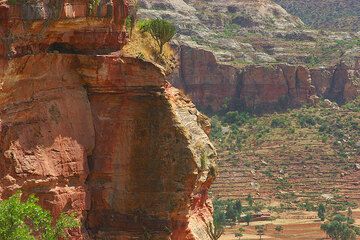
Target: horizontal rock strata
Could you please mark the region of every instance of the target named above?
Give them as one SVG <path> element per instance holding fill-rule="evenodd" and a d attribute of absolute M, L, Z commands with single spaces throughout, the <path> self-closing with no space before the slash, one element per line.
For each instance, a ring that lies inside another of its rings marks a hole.
<path fill-rule="evenodd" d="M 180 50 L 180 65 L 178 73 L 173 75 L 169 80 L 177 87 L 184 90 L 201 109 L 211 111 L 218 111 L 225 105 L 231 104 L 233 108 L 258 112 L 271 111 L 287 107 L 297 107 L 307 103 L 311 103 L 316 96 L 332 100 L 341 103 L 354 99 L 359 95 L 360 89 L 360 60 L 356 60 L 354 64 L 347 64 L 343 62 L 333 67 L 316 69 L 312 69 L 302 66 L 295 66 L 283 64 L 264 66 L 251 65 L 243 69 L 240 69 L 227 65 L 218 64 L 214 56 L 211 52 L 186 46 L 182 46 Z"/>

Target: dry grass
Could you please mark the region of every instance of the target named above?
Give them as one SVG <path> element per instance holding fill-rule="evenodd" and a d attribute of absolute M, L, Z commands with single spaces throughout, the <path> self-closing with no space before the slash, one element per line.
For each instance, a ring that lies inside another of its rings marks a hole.
<path fill-rule="evenodd" d="M 169 44 L 165 44 L 163 54 L 159 57 L 159 48 L 154 39 L 149 35 L 151 34 L 141 32 L 137 27 L 133 32 L 133 33 L 127 45 L 124 46 L 123 50 L 123 54 L 129 56 L 143 59 L 143 60 L 152 62 L 160 65 L 164 68 L 166 73 L 170 73 L 176 66 L 175 52 Z"/>

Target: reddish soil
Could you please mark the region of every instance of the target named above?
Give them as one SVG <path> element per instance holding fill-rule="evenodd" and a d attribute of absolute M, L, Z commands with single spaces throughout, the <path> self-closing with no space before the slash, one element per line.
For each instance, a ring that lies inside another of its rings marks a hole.
<path fill-rule="evenodd" d="M 240 227 L 245 229 L 244 235 L 240 240 L 260 239 L 256 232 L 255 227 L 257 225 L 266 225 L 266 231 L 264 236 L 262 236 L 262 239 L 280 239 L 287 240 L 291 239 L 302 240 L 323 240 L 328 239 L 324 233 L 320 229 L 321 222 L 316 218 L 316 213 L 303 212 L 303 213 L 298 212 L 296 213 L 289 213 L 276 220 L 272 222 L 268 221 L 256 222 L 251 223 L 250 226 L 246 226 L 246 225 L 242 223 L 238 225 L 226 229 L 225 234 L 219 240 L 236 240 L 235 233 Z M 360 222 L 360 210 L 354 210 L 353 215 L 354 218 L 357 219 L 357 223 Z M 282 225 L 284 230 L 280 234 L 275 231 L 275 226 Z"/>

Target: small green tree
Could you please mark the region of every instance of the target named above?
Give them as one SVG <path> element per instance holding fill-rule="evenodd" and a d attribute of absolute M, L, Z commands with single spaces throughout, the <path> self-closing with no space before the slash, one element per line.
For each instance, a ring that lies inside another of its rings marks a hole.
<path fill-rule="evenodd" d="M 242 205 L 240 200 L 236 200 L 234 206 L 234 208 L 240 215 L 242 211 Z"/>
<path fill-rule="evenodd" d="M 38 205 L 38 200 L 33 194 L 25 201 L 21 201 L 21 193 L 20 191 L 6 200 L 0 201 L 0 240 L 30 240 L 41 239 L 48 240 L 67 239 L 67 230 L 79 227 L 79 223 L 73 214 L 70 215 L 62 213 L 55 223 L 52 218 L 51 214 Z"/>
<path fill-rule="evenodd" d="M 237 211 L 235 209 L 233 204 L 228 204 L 226 210 L 226 219 L 230 220 L 232 222 L 236 222 L 237 216 Z"/>
<path fill-rule="evenodd" d="M 252 217 L 251 213 L 247 213 L 243 218 L 243 219 L 247 224 L 247 226 L 249 226 L 252 219 Z"/>
<path fill-rule="evenodd" d="M 330 222 L 325 223 L 321 225 L 321 230 L 322 230 L 333 240 L 356 240 L 357 235 L 360 235 L 360 231 L 359 227 L 353 225 L 354 221 L 354 220 L 344 216 L 340 214 L 335 214 L 332 218 Z"/>
<path fill-rule="evenodd" d="M 279 225 L 278 224 L 275 228 L 275 231 L 278 233 L 276 234 L 280 234 L 283 230 L 283 226 Z"/>
<path fill-rule="evenodd" d="M 172 39 L 176 33 L 176 29 L 174 25 L 168 21 L 161 19 L 153 19 L 155 20 L 144 21 L 140 22 L 140 30 L 144 32 L 148 32 L 157 43 L 159 47 L 159 52 L 160 56 L 163 52 L 163 49 L 164 45 Z"/>
<path fill-rule="evenodd" d="M 265 234 L 265 226 L 263 225 L 257 225 L 259 226 L 255 226 L 255 227 L 257 234 L 258 236 L 259 234 L 259 239 L 261 240 L 263 235 Z"/>
<path fill-rule="evenodd" d="M 252 207 L 254 203 L 254 200 L 251 194 L 248 194 L 247 199 L 246 197 L 246 201 L 247 201 L 249 206 Z"/>
<path fill-rule="evenodd" d="M 318 207 L 317 214 L 318 212 L 318 216 L 321 220 L 322 221 L 326 220 L 325 219 L 325 216 L 326 210 L 325 206 L 321 203 Z"/>
<path fill-rule="evenodd" d="M 244 228 L 240 228 L 239 227 L 238 232 L 235 233 L 235 237 L 239 239 L 239 240 L 245 235 L 243 234 L 245 230 Z"/>

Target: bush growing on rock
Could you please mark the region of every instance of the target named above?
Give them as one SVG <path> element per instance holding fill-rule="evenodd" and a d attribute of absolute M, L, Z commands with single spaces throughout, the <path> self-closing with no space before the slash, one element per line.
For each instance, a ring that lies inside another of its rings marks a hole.
<path fill-rule="evenodd" d="M 62 213 L 56 221 L 54 221 L 50 213 L 37 204 L 38 200 L 33 194 L 25 201 L 21 201 L 22 194 L 19 192 L 6 200 L 0 201 L 0 240 L 16 240 L 14 239 L 28 240 L 43 239 L 48 240 L 67 239 L 67 230 L 79 227 L 79 223 L 74 215 L 70 215 Z"/>

